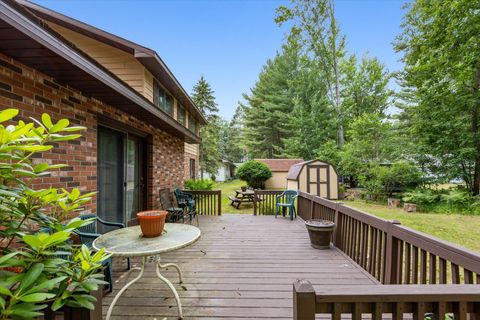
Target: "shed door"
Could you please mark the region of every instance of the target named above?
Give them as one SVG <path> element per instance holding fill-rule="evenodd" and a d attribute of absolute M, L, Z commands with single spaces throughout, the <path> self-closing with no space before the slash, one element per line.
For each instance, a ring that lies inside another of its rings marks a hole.
<path fill-rule="evenodd" d="M 322 197 L 329 199 L 330 197 L 330 191 L 329 184 L 330 176 L 329 165 L 307 165 L 307 193 Z"/>

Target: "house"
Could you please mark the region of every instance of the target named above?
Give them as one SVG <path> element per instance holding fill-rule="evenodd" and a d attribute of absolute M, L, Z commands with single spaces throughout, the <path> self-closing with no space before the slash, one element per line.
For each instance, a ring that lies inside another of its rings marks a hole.
<path fill-rule="evenodd" d="M 233 179 L 235 175 L 235 170 L 237 166 L 232 162 L 228 160 L 222 160 L 222 162 L 216 174 L 217 175 L 212 176 L 212 175 L 206 172 L 203 173 L 203 177 L 209 179 L 220 182 L 224 182 Z"/>
<path fill-rule="evenodd" d="M 78 187 L 84 192 L 98 190 L 98 196 L 85 208 L 86 212 L 93 212 L 108 220 L 126 222 L 134 218 L 136 212 L 157 207 L 159 189 L 183 185 L 184 180 L 198 173 L 198 145 L 201 140 L 198 134 L 199 127 L 207 121 L 178 81 L 155 51 L 27 1 L 4 0 L 0 2 L 0 108 L 20 108 L 20 117 L 29 121 L 30 116 L 39 119 L 42 113 L 49 113 L 54 121 L 67 117 L 72 124 L 87 127 L 81 139 L 62 143 L 59 148 L 43 155 L 42 161 L 67 164 L 66 168 L 34 182 L 34 187 L 39 188 L 50 186 L 68 188 Z"/>
<path fill-rule="evenodd" d="M 266 181 L 265 185 L 266 189 L 283 189 L 287 188 L 287 174 L 291 166 L 304 161 L 303 159 L 255 159 L 256 161 L 260 161 L 268 166 L 272 172 L 272 177 Z"/>

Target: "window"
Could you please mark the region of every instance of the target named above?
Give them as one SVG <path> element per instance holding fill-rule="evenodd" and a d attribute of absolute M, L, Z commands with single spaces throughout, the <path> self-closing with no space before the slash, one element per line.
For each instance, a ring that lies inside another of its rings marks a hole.
<path fill-rule="evenodd" d="M 156 79 L 154 79 L 153 97 L 153 101 L 156 106 L 161 110 L 162 110 L 170 115 L 173 115 L 173 97 L 164 90 Z"/>
<path fill-rule="evenodd" d="M 177 109 L 177 121 L 184 126 L 186 125 L 186 112 L 184 108 L 181 104 L 177 104 L 178 108 Z"/>
<path fill-rule="evenodd" d="M 195 169 L 195 159 L 190 159 L 189 161 L 189 165 L 190 177 L 191 179 L 195 179 L 196 178 Z"/>
<path fill-rule="evenodd" d="M 189 125 L 188 127 L 193 133 L 197 134 L 197 125 L 196 121 L 193 116 L 189 115 Z"/>

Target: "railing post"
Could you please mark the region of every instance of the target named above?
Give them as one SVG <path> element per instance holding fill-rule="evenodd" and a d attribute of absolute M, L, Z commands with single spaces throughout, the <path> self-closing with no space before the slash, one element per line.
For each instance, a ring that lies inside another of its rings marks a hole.
<path fill-rule="evenodd" d="M 220 216 L 222 212 L 221 213 L 222 203 L 222 199 L 221 190 L 218 190 L 217 197 L 217 205 L 218 215 Z"/>
<path fill-rule="evenodd" d="M 336 248 L 340 242 L 340 240 L 341 234 L 339 230 L 340 228 L 339 209 L 339 206 L 343 205 L 341 204 L 343 203 L 337 203 L 335 206 L 335 211 L 334 220 L 335 226 L 333 234 L 333 243 Z"/>
<path fill-rule="evenodd" d="M 400 225 L 400 222 L 397 220 L 393 220 L 388 223 L 386 234 L 386 244 L 385 265 L 384 284 L 396 284 L 397 280 L 397 264 L 403 261 L 399 261 L 398 252 L 398 240 L 392 236 L 392 229 L 394 225 Z"/>
<path fill-rule="evenodd" d="M 309 281 L 305 280 L 296 280 L 293 285 L 293 313 L 294 311 L 293 320 L 315 320 L 316 304 L 316 296 L 315 291 L 312 285 Z"/>
<path fill-rule="evenodd" d="M 312 195 L 308 194 L 309 195 L 310 205 L 310 219 L 313 219 L 314 217 L 314 208 L 315 204 L 314 201 L 314 197 Z"/>
<path fill-rule="evenodd" d="M 257 214 L 257 196 L 258 198 L 257 190 L 254 190 L 253 206 L 254 208 L 254 216 L 258 215 Z"/>

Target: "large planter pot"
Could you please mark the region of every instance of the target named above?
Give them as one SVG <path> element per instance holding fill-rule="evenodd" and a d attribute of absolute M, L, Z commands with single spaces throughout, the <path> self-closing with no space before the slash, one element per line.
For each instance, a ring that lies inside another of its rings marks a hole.
<path fill-rule="evenodd" d="M 160 236 L 164 228 L 165 222 L 166 217 L 168 213 L 167 211 L 159 210 L 153 210 L 149 211 L 145 211 L 137 213 L 137 218 L 141 228 L 143 236 L 148 238 Z"/>
<path fill-rule="evenodd" d="M 335 223 L 327 220 L 320 220 L 315 219 L 311 220 L 304 221 L 309 234 L 311 246 L 316 249 L 330 249 L 330 243 L 333 231 L 335 227 Z"/>

